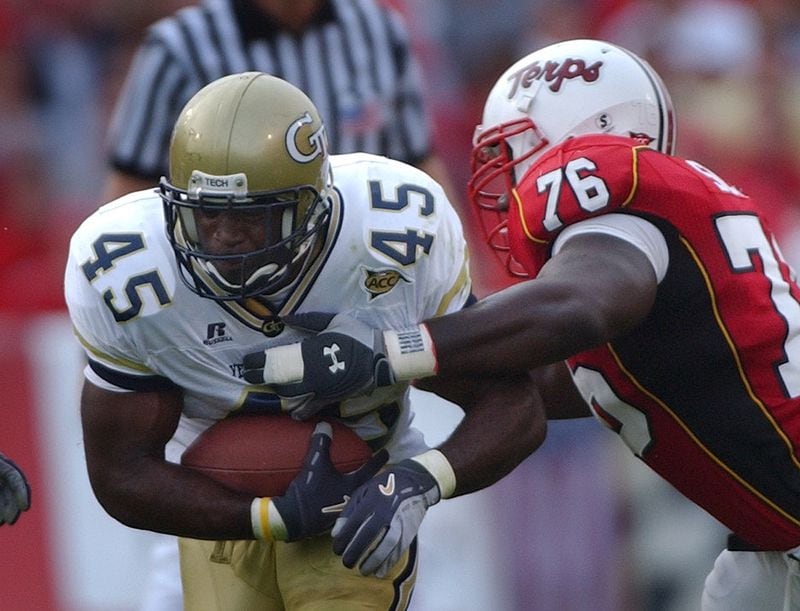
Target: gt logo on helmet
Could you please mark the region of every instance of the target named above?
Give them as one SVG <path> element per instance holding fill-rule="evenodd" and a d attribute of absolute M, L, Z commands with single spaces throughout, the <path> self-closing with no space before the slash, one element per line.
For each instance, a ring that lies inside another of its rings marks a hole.
<path fill-rule="evenodd" d="M 308 163 L 314 160 L 315 158 L 325 154 L 327 150 L 327 143 L 323 125 L 309 136 L 307 143 L 303 148 L 310 148 L 310 153 L 305 153 L 300 150 L 297 140 L 300 129 L 305 125 L 312 123 L 313 119 L 307 111 L 298 119 L 292 123 L 287 131 L 285 141 L 287 149 L 291 157 L 296 161 L 300 163 Z"/>

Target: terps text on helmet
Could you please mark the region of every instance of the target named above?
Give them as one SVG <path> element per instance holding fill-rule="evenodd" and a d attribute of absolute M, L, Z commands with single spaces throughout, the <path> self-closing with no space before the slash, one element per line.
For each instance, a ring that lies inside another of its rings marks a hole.
<path fill-rule="evenodd" d="M 567 58 L 561 62 L 557 61 L 546 61 L 543 66 L 539 61 L 533 62 L 510 75 L 508 80 L 512 84 L 508 95 L 509 99 L 513 98 L 520 88 L 527 89 L 536 81 L 543 81 L 549 84 L 549 89 L 554 92 L 558 92 L 565 80 L 581 78 L 586 82 L 594 82 L 599 78 L 602 61 L 597 61 L 588 66 L 584 60 L 580 59 Z"/>

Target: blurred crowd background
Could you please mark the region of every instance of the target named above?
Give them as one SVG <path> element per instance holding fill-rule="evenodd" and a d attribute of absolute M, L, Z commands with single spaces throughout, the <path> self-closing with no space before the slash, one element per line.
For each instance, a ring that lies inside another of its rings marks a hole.
<path fill-rule="evenodd" d="M 41 389 L 63 374 L 57 355 L 78 361 L 79 353 L 48 338 L 71 339 L 63 333 L 42 334 L 41 327 L 65 321 L 61 281 L 69 237 L 80 221 L 98 206 L 105 172 L 105 134 L 110 111 L 133 52 L 148 24 L 190 2 L 183 0 L 36 0 L 0 0 L 0 382 L 3 392 L 0 451 L 9 454 L 31 475 L 34 505 L 15 527 L 0 529 L 0 609 L 9 589 L 18 593 L 21 610 L 85 611 L 138 608 L 137 590 L 87 599 L 77 594 L 75 566 L 64 568 L 63 531 L 75 528 L 66 496 L 91 492 L 58 488 L 58 432 L 48 423 L 58 410 L 76 410 L 74 392 L 50 392 L 45 406 Z M 438 150 L 447 163 L 459 196 L 464 197 L 472 132 L 489 88 L 508 64 L 529 51 L 560 39 L 594 37 L 619 43 L 647 58 L 663 77 L 672 95 L 678 119 L 678 155 L 698 160 L 767 207 L 789 263 L 800 265 L 800 4 L 795 0 L 388 0 L 406 16 L 427 81 Z M 543 449 L 495 487 L 461 503 L 470 530 L 457 530 L 458 520 L 438 524 L 440 536 L 459 541 L 458 554 L 431 553 L 417 608 L 425 611 L 464 610 L 681 610 L 697 608 L 702 580 L 725 541 L 723 529 L 639 468 L 611 435 L 592 422 L 554 425 Z M 479 585 L 497 604 L 465 603 L 457 597 Z M 468 583 L 444 565 L 470 565 L 481 578 Z M 114 557 L 113 542 L 99 540 L 95 561 Z M 144 547 L 126 551 L 132 564 L 146 564 Z M 432 590 L 451 596 L 452 606 L 443 606 Z M 68 442 L 65 451 L 80 454 L 79 442 Z M 475 280 L 489 286 L 476 261 Z"/>

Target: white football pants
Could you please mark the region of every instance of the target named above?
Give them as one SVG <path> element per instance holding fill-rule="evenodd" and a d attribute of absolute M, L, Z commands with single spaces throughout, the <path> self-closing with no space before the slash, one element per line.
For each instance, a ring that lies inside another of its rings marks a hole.
<path fill-rule="evenodd" d="M 788 552 L 773 552 L 723 551 L 718 557 L 711 572 L 706 579 L 702 599 L 702 611 L 800 611 L 800 547 Z"/>

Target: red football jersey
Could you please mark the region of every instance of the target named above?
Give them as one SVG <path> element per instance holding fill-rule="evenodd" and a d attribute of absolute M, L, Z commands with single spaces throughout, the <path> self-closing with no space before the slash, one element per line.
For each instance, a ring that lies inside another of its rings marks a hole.
<path fill-rule="evenodd" d="M 698 163 L 658 153 L 629 139 L 607 136 L 586 136 L 572 139 L 545 154 L 521 181 L 508 217 L 512 253 L 534 277 L 551 255 L 553 240 L 564 227 L 590 217 L 612 212 L 636 215 L 653 223 L 665 236 L 669 254 L 668 272 L 659 286 L 654 307 L 644 322 L 623 338 L 567 360 L 575 381 L 597 417 L 620 435 L 636 455 L 688 497 L 752 545 L 765 549 L 787 549 L 800 545 L 800 289 L 782 258 L 767 222 L 751 199 Z"/>

